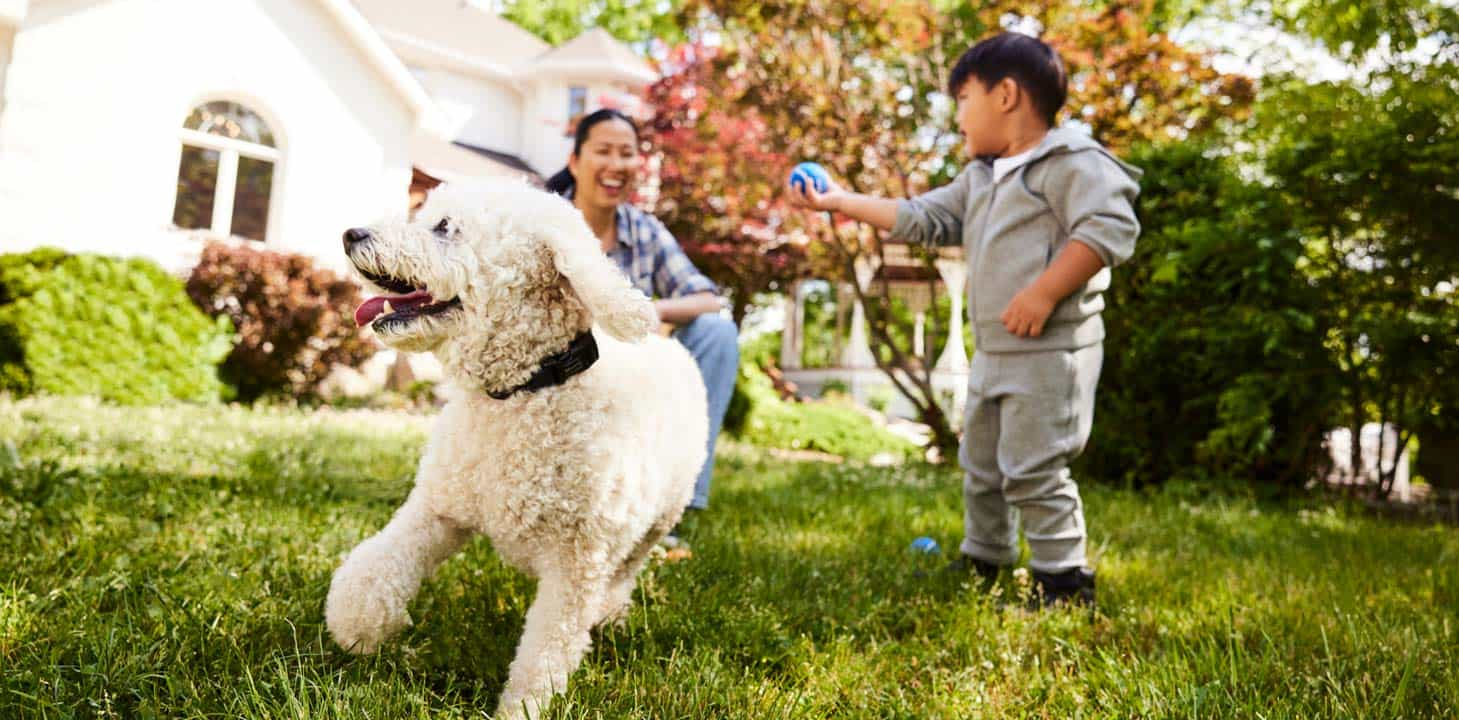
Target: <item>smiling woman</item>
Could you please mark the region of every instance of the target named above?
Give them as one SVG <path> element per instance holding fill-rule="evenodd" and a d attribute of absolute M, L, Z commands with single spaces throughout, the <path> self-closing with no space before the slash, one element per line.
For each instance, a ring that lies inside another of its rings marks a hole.
<path fill-rule="evenodd" d="M 629 116 L 616 109 L 602 108 L 582 117 L 575 130 L 573 148 L 566 167 L 547 181 L 547 190 L 571 199 L 597 237 L 603 251 L 621 268 L 635 287 L 654 300 L 654 306 L 661 321 L 675 326 L 673 334 L 694 356 L 707 388 L 710 416 L 709 455 L 699 477 L 691 508 L 707 508 L 716 439 L 735 384 L 739 358 L 737 325 L 719 314 L 723 305 L 716 285 L 693 265 L 661 221 L 631 203 L 642 164 L 637 127 Z"/>

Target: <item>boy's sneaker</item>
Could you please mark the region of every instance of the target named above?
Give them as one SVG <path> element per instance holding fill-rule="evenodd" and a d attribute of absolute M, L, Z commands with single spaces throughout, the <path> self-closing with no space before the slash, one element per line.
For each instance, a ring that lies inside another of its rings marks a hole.
<path fill-rule="evenodd" d="M 1081 567 L 1057 573 L 1034 571 L 1032 575 L 1034 580 L 1033 593 L 1028 602 L 1029 609 L 1034 610 L 1065 604 L 1083 606 L 1093 608 L 1095 604 L 1095 572 L 1090 569 Z"/>
<path fill-rule="evenodd" d="M 961 580 L 971 574 L 976 575 L 979 579 L 981 587 L 985 590 L 991 587 L 996 581 L 1001 571 L 1002 567 L 960 552 L 957 556 L 937 572 L 935 576 L 940 578 Z M 916 577 L 929 577 L 929 573 L 918 571 Z"/>
<path fill-rule="evenodd" d="M 960 552 L 957 557 L 948 563 L 944 569 L 944 573 L 962 576 L 972 573 L 978 576 L 985 586 L 993 584 L 1002 570 L 1001 566 L 985 561 Z"/>

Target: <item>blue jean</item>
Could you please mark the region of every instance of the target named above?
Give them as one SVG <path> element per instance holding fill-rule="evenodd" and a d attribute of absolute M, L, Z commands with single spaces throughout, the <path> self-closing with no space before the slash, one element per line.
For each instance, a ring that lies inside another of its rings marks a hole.
<path fill-rule="evenodd" d="M 718 315 L 704 314 L 673 331 L 673 337 L 686 347 L 698 365 L 707 391 L 709 415 L 709 430 L 707 444 L 708 455 L 697 479 L 693 496 L 689 508 L 705 509 L 708 505 L 716 441 L 721 429 L 723 419 L 734 390 L 739 363 L 738 329 L 734 322 Z"/>

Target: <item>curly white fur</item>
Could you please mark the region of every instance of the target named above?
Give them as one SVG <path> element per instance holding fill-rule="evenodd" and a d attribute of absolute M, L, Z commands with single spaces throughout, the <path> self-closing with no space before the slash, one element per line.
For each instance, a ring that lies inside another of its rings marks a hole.
<path fill-rule="evenodd" d="M 498 718 L 535 717 L 563 688 L 589 646 L 590 628 L 627 610 L 638 573 L 652 547 L 680 518 L 705 455 L 707 416 L 705 389 L 692 357 L 677 343 L 651 334 L 658 321 L 651 305 L 604 255 L 584 219 L 570 204 L 517 181 L 438 187 L 412 221 L 396 220 L 373 226 L 370 239 L 347 248 L 352 263 L 364 272 L 408 280 L 440 299 L 460 298 L 462 307 L 381 331 L 381 339 L 397 349 L 435 352 L 446 369 L 450 398 L 434 426 L 411 493 L 384 529 L 355 548 L 333 576 L 324 614 L 335 641 L 352 652 L 370 652 L 410 622 L 406 606 L 432 571 L 476 533 L 486 533 L 503 559 L 540 579 L 497 711 Z M 572 337 L 594 325 L 601 358 L 592 368 L 561 385 L 496 401 L 486 393 L 518 386 L 533 374 L 542 358 L 565 349 Z"/>

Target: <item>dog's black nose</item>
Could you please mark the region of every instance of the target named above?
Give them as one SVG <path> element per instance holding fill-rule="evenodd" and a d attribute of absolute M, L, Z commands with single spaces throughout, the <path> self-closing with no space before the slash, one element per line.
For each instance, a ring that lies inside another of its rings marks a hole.
<path fill-rule="evenodd" d="M 359 243 L 370 239 L 372 235 L 370 230 L 363 228 L 350 228 L 343 233 L 343 242 L 346 252 L 353 246 Z"/>

